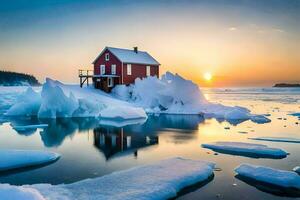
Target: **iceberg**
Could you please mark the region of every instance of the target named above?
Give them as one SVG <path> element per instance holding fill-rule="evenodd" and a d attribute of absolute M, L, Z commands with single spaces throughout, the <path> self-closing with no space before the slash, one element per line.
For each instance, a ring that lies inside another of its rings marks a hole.
<path fill-rule="evenodd" d="M 271 148 L 266 145 L 238 142 L 214 142 L 216 143 L 206 144 L 202 144 L 202 147 L 207 148 L 220 153 L 221 153 L 244 156 L 248 157 L 261 158 L 278 158 L 276 159 L 285 158 L 288 154 L 288 153 L 278 148 Z"/>
<path fill-rule="evenodd" d="M 127 102 L 119 100 L 99 90 L 90 87 L 82 88 L 76 85 L 66 85 L 54 80 L 47 78 L 40 93 L 34 91 L 29 87 L 26 92 L 20 96 L 19 100 L 6 112 L 6 115 L 11 116 L 36 116 L 39 118 L 59 118 L 82 117 L 99 117 L 115 119 L 129 119 L 148 118 L 144 110 Z"/>
<path fill-rule="evenodd" d="M 284 137 L 257 137 L 253 138 L 249 138 L 247 139 L 256 140 L 268 141 L 277 142 L 283 142 L 296 143 L 300 143 L 300 139 L 296 138 Z"/>
<path fill-rule="evenodd" d="M 36 115 L 39 109 L 39 105 L 41 104 L 41 98 L 40 94 L 36 92 L 30 87 L 27 90 L 18 97 L 16 103 L 12 105 L 6 113 L 6 115 L 11 116 L 29 116 Z"/>
<path fill-rule="evenodd" d="M 209 162 L 185 159 L 181 158 L 172 158 L 156 162 L 158 163 L 135 167 L 130 169 L 117 172 L 97 178 L 84 180 L 70 184 L 53 185 L 47 184 L 28 185 L 24 186 L 0 185 L 0 195 L 3 191 L 3 187 L 12 191 L 16 190 L 34 194 L 38 193 L 40 199 L 72 200 L 87 199 L 95 199 L 100 200 L 113 199 L 128 200 L 141 199 L 145 200 L 168 199 L 175 197 L 180 190 L 191 185 L 208 180 L 213 174 L 214 164 Z M 9 195 L 14 195 L 13 193 L 6 195 L 7 199 L 11 199 Z"/>
<path fill-rule="evenodd" d="M 267 123 L 271 120 L 262 115 L 251 114 L 249 109 L 238 106 L 225 106 L 221 104 L 211 103 L 207 101 L 198 86 L 191 81 L 185 79 L 177 74 L 167 73 L 163 75 L 161 79 L 154 77 L 149 77 L 142 79 L 137 78 L 134 83 L 129 86 L 117 85 L 112 91 L 113 96 L 122 100 L 125 100 L 131 103 L 144 108 L 147 113 L 156 113 L 179 114 L 198 114 L 233 121 L 240 121 L 251 120 L 257 123 Z"/>
<path fill-rule="evenodd" d="M 235 171 L 238 175 L 252 179 L 257 181 L 262 182 L 281 187 L 286 188 L 293 188 L 299 190 L 300 190 L 300 177 L 297 173 L 290 171 L 281 170 L 275 169 L 268 167 L 254 165 L 246 164 L 242 164 L 236 168 Z"/>
<path fill-rule="evenodd" d="M 30 167 L 39 165 L 51 163 L 58 160 L 60 157 L 60 155 L 56 153 L 52 152 L 33 150 L 0 150 L 0 155 L 1 159 L 0 166 L 0 172 L 10 170 L 22 168 L 26 167 Z"/>

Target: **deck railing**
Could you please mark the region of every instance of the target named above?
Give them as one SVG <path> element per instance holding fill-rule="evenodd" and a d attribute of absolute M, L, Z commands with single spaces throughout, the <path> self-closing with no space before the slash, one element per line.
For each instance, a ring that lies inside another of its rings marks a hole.
<path fill-rule="evenodd" d="M 94 71 L 93 70 L 89 70 L 79 69 L 78 71 L 79 77 L 90 77 L 94 75 Z"/>

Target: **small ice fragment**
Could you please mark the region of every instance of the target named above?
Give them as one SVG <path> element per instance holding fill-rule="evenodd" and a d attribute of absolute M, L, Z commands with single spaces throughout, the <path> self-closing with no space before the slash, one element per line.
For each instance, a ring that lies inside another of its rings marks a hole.
<path fill-rule="evenodd" d="M 294 171 L 300 175 L 300 166 L 297 166 L 293 168 L 293 172 Z"/>
<path fill-rule="evenodd" d="M 241 176 L 249 178 L 262 182 L 286 188 L 294 188 L 299 190 L 300 188 L 300 177 L 297 173 L 289 171 L 275 169 L 268 167 L 254 165 L 248 164 L 242 164 L 236 168 L 235 172 Z"/>
<path fill-rule="evenodd" d="M 56 153 L 44 151 L 32 150 L 0 150 L 0 155 L 1 159 L 0 166 L 0 171 L 3 171 L 15 169 L 26 167 L 39 165 L 53 162 L 59 159 L 60 155 Z"/>
<path fill-rule="evenodd" d="M 213 143 L 207 144 L 202 144 L 202 147 L 210 149 L 216 152 L 234 155 L 238 155 L 242 156 L 260 158 L 278 158 L 276 159 L 287 157 L 288 153 L 278 148 L 271 148 L 266 145 L 238 142 L 217 142 Z"/>

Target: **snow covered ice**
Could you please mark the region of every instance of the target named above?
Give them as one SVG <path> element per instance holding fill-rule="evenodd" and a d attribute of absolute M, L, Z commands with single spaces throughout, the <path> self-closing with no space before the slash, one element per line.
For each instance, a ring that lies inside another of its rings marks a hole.
<path fill-rule="evenodd" d="M 242 120 L 251 120 L 257 123 L 266 123 L 271 121 L 263 115 L 250 114 L 250 110 L 237 106 L 232 107 L 208 102 L 205 98 L 198 86 L 191 81 L 185 79 L 178 75 L 168 72 L 159 79 L 156 77 L 149 77 L 142 79 L 137 78 L 131 86 L 117 85 L 113 90 L 111 95 L 99 90 L 89 87 L 81 88 L 77 85 L 66 85 L 48 78 L 42 88 L 42 92 L 37 92 L 30 88 L 25 91 L 11 107 L 7 110 L 6 115 L 11 116 L 36 116 L 40 118 L 79 117 L 100 117 L 110 119 L 130 119 L 147 118 L 146 113 L 188 114 L 202 114 L 209 117 L 213 117 L 227 120 L 232 122 Z"/>
<path fill-rule="evenodd" d="M 236 168 L 235 172 L 241 176 L 242 176 L 256 180 L 262 182 L 278 186 L 286 188 L 294 188 L 298 190 L 300 190 L 300 176 L 295 172 L 276 169 L 275 169 L 268 167 L 254 165 L 246 164 L 242 164 Z"/>
<path fill-rule="evenodd" d="M 34 166 L 48 163 L 53 162 L 60 158 L 60 155 L 56 153 L 44 151 L 32 150 L 0 150 L 0 155 L 1 159 L 0 166 L 0 171 L 3 171 L 15 169 L 26 167 Z"/>
<path fill-rule="evenodd" d="M 23 187 L 21 186 L 12 186 L 8 184 L 0 184 L 0 195 L 1 199 L 6 200 L 45 200 L 45 199 L 36 189 Z"/>
<path fill-rule="evenodd" d="M 236 120 L 251 120 L 257 123 L 266 123 L 271 121 L 264 116 L 251 114 L 249 109 L 237 106 L 232 107 L 208 102 L 205 98 L 198 86 L 191 81 L 185 79 L 177 74 L 173 74 L 168 72 L 163 75 L 161 79 L 154 77 L 149 77 L 142 79 L 136 79 L 134 84 L 127 87 L 123 85 L 117 86 L 112 91 L 115 97 L 132 103 L 145 109 L 147 113 L 156 113 L 179 114 L 203 114 L 211 117 L 220 118 L 233 121 Z"/>
<path fill-rule="evenodd" d="M 298 138 L 282 137 L 257 137 L 253 138 L 250 138 L 248 139 L 255 140 L 269 141 L 276 142 L 283 142 L 296 143 L 300 143 L 300 139 Z"/>
<path fill-rule="evenodd" d="M 19 186 L 15 186 L 4 184 L 0 184 L 0 194 L 6 195 L 7 199 L 11 199 L 15 195 L 26 195 L 36 197 L 31 199 L 67 200 L 88 199 L 95 199 L 99 200 L 104 199 L 120 199 L 124 200 L 141 199 L 145 200 L 168 199 L 176 196 L 179 191 L 184 188 L 191 185 L 208 180 L 213 174 L 214 164 L 209 162 L 179 158 L 171 158 L 152 164 L 136 167 L 126 170 L 115 172 L 114 173 L 97 178 L 85 180 L 70 184 L 53 185 L 47 184 L 42 184 Z"/>
<path fill-rule="evenodd" d="M 249 143 L 237 142 L 214 142 L 216 143 L 206 144 L 202 144 L 202 147 L 210 149 L 217 152 L 229 154 L 245 156 L 259 158 L 282 158 L 287 157 L 288 153 L 281 149 L 277 148 L 271 148 L 266 145 Z"/>
<path fill-rule="evenodd" d="M 43 85 L 41 93 L 36 92 L 29 88 L 25 93 L 21 95 L 19 101 L 15 104 L 7 111 L 6 115 L 11 116 L 37 116 L 41 118 L 76 117 L 100 117 L 114 119 L 130 119 L 147 118 L 145 111 L 141 108 L 132 105 L 126 102 L 115 99 L 101 91 L 91 88 L 81 88 L 76 85 L 65 85 L 57 81 L 47 79 L 45 84 Z"/>

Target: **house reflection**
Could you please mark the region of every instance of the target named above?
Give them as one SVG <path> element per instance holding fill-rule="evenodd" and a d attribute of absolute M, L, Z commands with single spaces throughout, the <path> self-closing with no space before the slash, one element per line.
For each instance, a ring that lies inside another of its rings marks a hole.
<path fill-rule="evenodd" d="M 159 141 L 158 136 L 148 136 L 129 133 L 125 133 L 124 128 L 106 127 L 101 127 L 94 129 L 94 146 L 102 152 L 107 160 L 112 159 L 110 158 L 118 157 L 131 154 L 137 157 L 138 155 L 138 150 L 144 148 L 154 145 L 157 145 Z"/>

